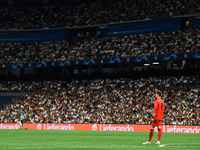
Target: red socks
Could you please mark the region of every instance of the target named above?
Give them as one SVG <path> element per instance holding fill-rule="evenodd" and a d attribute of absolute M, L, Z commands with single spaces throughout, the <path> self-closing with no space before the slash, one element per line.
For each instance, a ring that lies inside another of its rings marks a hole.
<path fill-rule="evenodd" d="M 150 129 L 149 140 L 147 141 L 151 141 L 152 138 L 154 134 L 154 129 Z"/>
<path fill-rule="evenodd" d="M 160 129 L 158 129 L 158 141 L 162 140 L 161 139 L 162 134 L 162 130 Z"/>
<path fill-rule="evenodd" d="M 149 140 L 147 141 L 151 141 L 152 138 L 154 134 L 154 129 L 150 129 Z M 162 130 L 160 129 L 158 129 L 158 141 L 162 140 L 161 139 L 162 134 Z"/>

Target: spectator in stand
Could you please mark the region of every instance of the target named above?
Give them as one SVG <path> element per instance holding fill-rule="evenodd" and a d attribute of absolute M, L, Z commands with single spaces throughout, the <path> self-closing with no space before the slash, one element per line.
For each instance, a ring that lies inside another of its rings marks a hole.
<path fill-rule="evenodd" d="M 168 44 L 165 49 L 164 49 L 160 52 L 161 54 L 170 53 L 176 53 L 193 52 L 198 52 L 200 47 L 200 46 L 199 42 L 200 44 L 199 36 L 200 30 L 198 29 L 192 29 L 194 30 L 189 30 L 184 32 L 180 32 L 177 37 L 176 37 L 168 43 Z"/>
<path fill-rule="evenodd" d="M 51 61 L 52 54 L 53 52 L 55 56 L 56 54 L 56 50 L 62 45 L 64 41 L 50 41 L 48 42 L 32 42 L 6 43 L 0 43 L 0 61 L 1 63 L 8 62 L 16 63 L 21 62 L 34 62 L 47 61 Z"/>
<path fill-rule="evenodd" d="M 135 20 L 148 19 L 159 18 L 163 18 L 191 13 L 197 11 L 199 6 L 199 2 L 193 1 L 188 0 L 184 2 L 178 1 L 176 2 L 159 0 L 157 1 L 148 0 L 148 1 L 129 0 L 121 1 L 119 0 L 115 1 L 101 1 L 101 3 L 94 1 L 85 2 L 81 2 L 77 3 L 73 1 L 67 1 L 67 4 L 63 4 L 60 6 L 46 6 L 40 7 L 32 13 L 31 17 L 25 24 L 24 29 L 36 28 L 49 28 L 78 26 L 99 24 L 115 22 L 121 22 Z"/>
<path fill-rule="evenodd" d="M 166 32 L 147 33 L 143 34 L 122 36 L 106 37 L 99 40 L 95 37 L 87 37 L 83 39 L 80 34 L 80 38 L 76 41 L 60 41 L 38 42 L 32 42 L 10 43 L 0 43 L 0 63 L 17 63 L 40 62 L 73 60 L 80 60 L 100 58 L 124 57 L 139 56 L 145 56 L 162 54 L 181 53 L 194 52 L 198 52 L 200 47 L 199 33 L 200 31 L 199 29 L 194 29 L 183 32 L 174 31 Z"/>
<path fill-rule="evenodd" d="M 136 35 L 120 36 L 105 38 L 101 39 L 99 43 L 94 37 L 87 38 L 83 40 L 79 40 L 74 42 L 68 41 L 60 41 L 38 42 L 33 42 L 11 43 L 0 43 L 0 63 L 9 62 L 15 63 L 22 62 L 32 62 L 53 61 L 76 60 L 80 60 L 94 58 L 103 58 L 118 57 L 122 57 L 142 55 L 147 55 L 158 54 L 161 49 L 171 40 L 179 33 L 175 31 L 173 32 L 151 33 Z"/>
<path fill-rule="evenodd" d="M 84 1 L 77 1 L 70 0 L 61 3 L 57 3 L 54 5 L 41 6 L 33 7 L 35 6 L 29 7 L 20 6 L 12 7 L 2 7 L 0 10 L 0 28 L 4 28 L 9 29 L 13 28 L 18 29 L 45 29 L 50 28 L 69 27 L 89 25 L 100 24 L 115 22 L 121 22 L 146 19 L 163 18 L 174 16 L 185 15 L 187 14 L 198 13 L 200 4 L 199 1 L 193 1 L 189 0 L 181 1 L 177 1 L 149 0 L 145 1 L 139 0 L 112 0 L 108 1 L 104 0 L 98 2 L 94 0 Z"/>
<path fill-rule="evenodd" d="M 23 7 L 25 6 L 17 7 L 6 7 L 0 6 L 0 29 L 4 29 L 6 30 L 11 29 L 16 30 L 20 29 L 20 28 L 29 16 L 29 13 L 33 11 L 36 8 L 32 7 Z"/>
<path fill-rule="evenodd" d="M 152 117 L 153 105 L 155 98 L 153 93 L 156 88 L 161 88 L 163 93 L 163 99 L 166 106 L 164 118 L 164 124 L 183 124 L 185 125 L 198 124 L 200 120 L 199 116 L 200 106 L 199 97 L 200 99 L 200 91 L 199 87 L 191 87 L 181 83 L 188 82 L 192 84 L 200 81 L 196 76 L 182 76 L 178 77 L 157 77 L 141 78 L 136 80 L 125 78 L 114 79 L 84 80 L 79 81 L 74 79 L 70 83 L 62 81 L 45 81 L 40 83 L 43 87 L 44 91 L 39 90 L 33 92 L 29 92 L 22 96 L 17 101 L 2 108 L 0 112 L 0 122 L 8 123 L 17 122 L 17 120 L 20 116 L 20 112 L 24 114 L 24 123 L 120 123 L 143 124 L 150 124 Z M 37 83 L 32 82 L 37 85 Z"/>

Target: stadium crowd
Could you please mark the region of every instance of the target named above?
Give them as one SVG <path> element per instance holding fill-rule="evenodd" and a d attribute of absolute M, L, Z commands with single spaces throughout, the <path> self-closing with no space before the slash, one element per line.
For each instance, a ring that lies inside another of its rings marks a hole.
<path fill-rule="evenodd" d="M 149 55 L 164 54 L 178 53 L 189 52 L 198 52 L 200 47 L 199 33 L 200 31 L 199 29 L 195 29 L 189 30 L 183 32 L 179 31 L 161 32 L 140 34 L 136 35 L 117 36 L 111 37 L 106 37 L 99 39 L 92 37 L 80 39 L 76 41 L 64 41 L 34 42 L 5 43 L 0 43 L 0 62 L 3 63 L 9 63 L 7 62 L 16 63 L 22 62 L 26 63 L 31 62 L 53 61 L 76 60 L 82 60 L 87 59 L 121 57 Z"/>
<path fill-rule="evenodd" d="M 199 34 L 200 32 L 199 28 L 196 28 L 196 29 L 184 31 L 185 32 L 180 32 L 180 34 L 176 37 L 170 41 L 166 48 L 161 51 L 160 53 L 175 53 L 192 52 L 198 52 L 200 48 L 200 36 Z"/>
<path fill-rule="evenodd" d="M 20 28 L 29 16 L 29 14 L 32 10 L 33 12 L 34 7 L 29 7 L 31 6 L 27 7 L 22 6 L 20 7 L 5 7 L 1 5 L 0 8 L 0 29 L 13 29 L 17 30 L 20 29 Z"/>
<path fill-rule="evenodd" d="M 114 79 L 101 79 L 85 80 L 81 80 L 81 82 L 78 81 L 80 80 L 75 80 L 69 81 L 61 80 L 41 81 L 0 81 L 0 91 L 25 91 L 46 90 L 66 90 L 75 89 L 86 90 L 84 89 L 93 90 L 105 89 L 124 88 L 141 88 L 145 86 L 146 87 L 159 87 L 157 88 L 163 87 L 176 86 L 176 84 L 196 83 L 200 83 L 200 79 L 197 75 L 189 76 L 185 76 L 181 75 L 183 76 L 171 76 L 173 77 L 167 76 L 162 76 L 152 77 L 137 79 L 127 79 L 129 78 L 121 79 L 120 78 Z"/>
<path fill-rule="evenodd" d="M 135 35 L 121 36 L 109 37 L 101 39 L 99 44 L 97 44 L 95 49 L 93 49 L 92 53 L 95 57 L 102 58 L 119 57 L 135 56 L 142 55 L 148 55 L 159 54 L 159 53 L 163 47 L 171 41 L 171 40 L 177 36 L 179 32 L 177 31 L 170 32 L 172 31 L 168 32 L 162 32 L 150 33 Z"/>
<path fill-rule="evenodd" d="M 27 62 L 32 62 L 49 61 L 53 61 L 52 56 L 54 59 L 54 57 L 56 58 L 57 51 L 56 50 L 62 45 L 64 41 L 55 41 L 43 42 L 37 41 L 39 42 L 27 42 L 9 43 L 0 43 L 0 62 L 3 63 L 9 63 L 7 62 L 17 63 L 22 62 L 20 63 Z"/>
<path fill-rule="evenodd" d="M 21 113 L 24 113 L 26 123 L 121 123 L 144 124 L 149 124 L 152 120 L 153 104 L 155 99 L 155 95 L 154 93 L 157 88 L 162 89 L 163 93 L 162 98 L 166 104 L 164 120 L 163 124 L 182 124 L 187 125 L 196 124 L 200 124 L 200 119 L 199 115 L 200 107 L 200 88 L 197 86 L 189 86 L 199 82 L 199 76 L 192 76 L 152 77 L 135 79 L 125 78 L 120 78 L 112 79 L 108 78 L 104 79 L 86 80 L 72 80 L 71 82 L 59 81 L 51 81 L 20 83 L 6 83 L 11 87 L 15 87 L 17 86 L 23 88 L 23 86 L 32 89 L 36 88 L 43 89 L 32 92 L 28 92 L 24 95 L 18 98 L 18 100 L 11 104 L 7 105 L 0 110 L 0 122 L 18 122 Z M 1 90 L 2 88 L 5 83 L 1 83 Z"/>
<path fill-rule="evenodd" d="M 2 23 L 2 25 L 8 28 L 31 29 L 51 28 L 64 27 L 69 27 L 78 26 L 99 24 L 115 22 L 119 22 L 145 19 L 164 18 L 174 16 L 176 16 L 194 13 L 199 11 L 199 1 L 188 0 L 180 1 L 176 1 L 168 0 L 170 1 L 158 0 L 149 0 L 145 1 L 141 0 L 124 0 L 96 1 L 92 0 L 84 1 L 79 1 L 69 0 L 61 4 L 59 3 L 52 5 L 42 6 L 26 8 L 17 6 L 13 8 L 7 7 L 3 8 L 0 15 Z"/>

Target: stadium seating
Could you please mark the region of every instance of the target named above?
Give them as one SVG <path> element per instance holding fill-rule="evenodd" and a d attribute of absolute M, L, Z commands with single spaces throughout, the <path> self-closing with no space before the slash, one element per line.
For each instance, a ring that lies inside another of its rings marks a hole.
<path fill-rule="evenodd" d="M 184 32 L 180 32 L 180 34 L 172 40 L 169 43 L 164 50 L 160 52 L 162 53 L 176 53 L 193 52 L 198 52 L 200 47 L 200 41 L 199 37 L 200 37 L 199 35 L 200 31 L 199 29 L 192 29 L 194 30 L 189 30 Z"/>
<path fill-rule="evenodd" d="M 163 94 L 163 98 L 166 104 L 164 124 L 186 124 L 184 125 L 197 124 L 200 120 L 198 114 L 200 110 L 199 93 L 199 88 L 195 86 L 189 86 L 199 82 L 199 77 L 194 75 L 195 76 L 189 76 L 155 77 L 141 78 L 134 80 L 129 78 L 125 78 L 86 80 L 72 80 L 71 82 L 63 81 L 48 81 L 38 82 L 34 81 L 28 82 L 1 82 L 1 90 L 13 90 L 22 90 L 26 88 L 30 90 L 34 90 L 36 91 L 29 92 L 18 98 L 18 101 L 5 106 L 0 112 L 0 122 L 17 122 L 21 111 L 25 114 L 25 123 L 40 123 L 44 122 L 55 123 L 123 123 L 144 124 L 148 124 L 151 122 L 152 118 L 153 103 L 155 99 L 154 92 L 155 88 L 162 88 Z"/>
<path fill-rule="evenodd" d="M 103 37 L 99 39 L 92 37 L 86 39 L 74 41 L 60 41 L 38 42 L 0 43 L 0 63 L 10 62 L 14 63 L 25 62 L 23 63 L 30 62 L 54 61 L 75 60 L 79 60 L 101 58 L 140 56 L 144 55 L 148 56 L 151 55 L 166 54 L 177 53 L 181 53 L 198 52 L 200 46 L 199 33 L 199 29 L 192 29 L 194 30 L 182 31 L 158 32 L 154 33 L 150 33 L 135 35 L 118 36 L 110 37 Z"/>
<path fill-rule="evenodd" d="M 56 55 L 57 51 L 56 51 L 63 43 L 63 41 L 55 41 L 43 42 L 37 41 L 39 42 L 31 42 L 7 43 L 0 43 L 0 61 L 1 63 L 8 62 L 18 63 L 19 62 L 37 62 L 45 60 L 46 61 L 53 61 L 52 57 L 54 56 L 52 54 Z"/>
<path fill-rule="evenodd" d="M 15 68 L 23 77 L 19 77 L 13 73 L 11 67 L 0 74 L 0 92 L 8 93 L 11 92 L 27 92 L 11 103 L 4 105 L 0 112 L 0 123 L 18 123 L 21 111 L 25 117 L 25 123 L 99 123 L 140 124 L 150 124 L 152 121 L 153 104 L 155 99 L 155 89 L 162 89 L 163 93 L 162 97 L 166 105 L 164 120 L 163 124 L 186 125 L 195 125 L 200 124 L 200 116 L 199 118 L 200 107 L 199 76 L 192 74 L 193 72 L 187 71 L 186 75 L 172 71 L 161 76 L 157 71 L 144 71 L 138 74 L 138 70 L 129 71 L 134 74 L 127 74 L 126 71 L 118 74 L 105 75 L 101 72 L 90 72 L 90 75 L 85 75 L 77 65 L 78 75 L 74 75 L 73 69 L 69 70 L 64 67 L 58 69 L 52 68 L 48 70 L 51 75 L 41 76 L 40 72 L 44 71 L 42 67 L 38 67 L 31 70 L 31 75 L 25 74 L 24 68 Z M 0 63 L 18 63 L 65 61 L 118 57 L 144 56 L 164 54 L 181 53 L 199 52 L 200 44 L 199 35 L 200 29 L 191 28 L 186 31 L 174 31 L 152 32 L 143 34 L 131 35 L 124 35 L 109 37 L 103 37 L 102 33 L 96 36 L 82 37 L 78 37 L 77 40 L 63 41 L 34 42 L 0 43 Z M 7 29 L 21 30 L 32 29 L 42 29 L 66 27 L 71 27 L 137 20 L 146 19 L 164 18 L 198 12 L 199 10 L 200 2 L 187 0 L 183 1 L 143 0 L 115 0 L 106 1 L 104 0 L 97 2 L 90 0 L 86 2 L 70 0 L 63 4 L 43 6 L 19 7 L 0 7 L 0 29 Z M 5 70 L 5 64 L 1 68 Z M 184 69 L 188 69 L 186 64 Z"/>
<path fill-rule="evenodd" d="M 0 21 L 1 23 L 0 27 L 8 29 L 14 28 L 21 29 L 36 29 L 47 28 L 70 27 L 88 25 L 101 24 L 115 22 L 122 22 L 126 21 L 146 19 L 163 18 L 174 16 L 185 15 L 185 14 L 198 12 L 199 5 L 199 1 L 192 1 L 188 0 L 184 1 L 176 1 L 150 0 L 146 1 L 138 0 L 129 0 L 119 1 L 121 0 L 113 1 L 115 0 L 107 1 L 101 1 L 97 2 L 92 0 L 78 2 L 71 0 L 64 3 L 55 5 L 51 5 L 34 7 L 13 7 L 15 8 L 7 7 L 3 7 L 0 12 L 1 16 Z"/>
<path fill-rule="evenodd" d="M 29 16 L 29 13 L 35 9 L 34 7 L 6 7 L 0 6 L 0 29 L 13 29 L 17 30 L 20 29 L 20 28 Z"/>

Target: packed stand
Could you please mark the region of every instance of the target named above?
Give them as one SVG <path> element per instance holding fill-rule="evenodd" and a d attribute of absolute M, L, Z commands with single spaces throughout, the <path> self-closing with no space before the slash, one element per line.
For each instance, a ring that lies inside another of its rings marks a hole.
<path fill-rule="evenodd" d="M 95 38 L 91 38 L 86 40 L 80 41 L 67 41 L 62 47 L 62 48 L 55 52 L 59 55 L 57 60 L 78 60 L 101 58 L 123 57 L 132 56 L 144 55 L 148 55 L 159 54 L 160 50 L 166 45 L 175 37 L 178 35 L 178 31 L 171 31 L 169 32 L 162 32 L 150 33 L 134 35 L 120 36 L 110 37 L 106 37 L 99 40 Z"/>
<path fill-rule="evenodd" d="M 111 37 L 102 39 L 98 45 L 95 47 L 98 48 L 94 50 L 97 52 L 93 52 L 95 56 L 103 57 L 103 58 L 110 57 L 124 57 L 131 56 L 146 55 L 159 54 L 160 50 L 169 42 L 175 37 L 178 35 L 178 31 L 173 31 L 168 32 L 162 32 L 148 33 L 135 35 L 119 36 Z"/>
<path fill-rule="evenodd" d="M 200 124 L 200 118 L 199 114 L 200 110 L 200 89 L 198 86 L 194 87 L 184 83 L 190 83 L 190 85 L 199 82 L 199 76 L 195 76 L 163 77 L 156 77 L 140 78 L 135 80 L 128 78 L 105 79 L 87 80 L 73 80 L 70 82 L 60 81 L 56 81 L 30 82 L 30 85 L 33 84 L 33 88 L 36 85 L 44 89 L 44 91 L 40 91 L 29 92 L 17 99 L 19 100 L 2 108 L 0 112 L 0 122 L 8 123 L 9 122 L 18 122 L 21 112 L 24 114 L 26 123 L 119 123 L 142 124 L 150 124 L 153 118 L 152 114 L 153 112 L 153 104 L 155 99 L 155 95 L 154 93 L 156 88 L 162 89 L 163 93 L 162 97 L 166 105 L 164 119 L 164 124 L 182 124 L 187 125 L 196 124 Z M 24 85 L 21 83 L 17 85 Z"/>
<path fill-rule="evenodd" d="M 98 39 L 94 36 L 86 37 L 72 41 L 64 41 L 34 42 L 4 43 L 0 43 L 0 62 L 3 63 L 9 63 L 7 62 L 17 63 L 21 62 L 25 63 L 30 62 L 54 61 L 77 60 L 94 59 L 122 57 L 146 56 L 153 55 L 163 54 L 180 53 L 199 52 L 200 44 L 199 35 L 200 29 L 194 29 L 192 30 L 188 30 L 183 32 L 179 31 L 160 32 L 131 35 L 108 37 L 103 37 L 100 39 Z"/>
<path fill-rule="evenodd" d="M 0 62 L 3 63 L 10 63 L 8 62 L 16 63 L 39 62 L 46 60 L 44 61 L 53 61 L 52 57 L 53 58 L 57 58 L 57 55 L 56 50 L 60 47 L 61 47 L 64 41 L 53 41 L 43 42 L 37 41 L 39 42 L 26 42 L 8 43 L 0 43 Z"/>
<path fill-rule="evenodd" d="M 180 53 L 189 52 L 187 53 L 192 52 L 199 52 L 200 46 L 200 28 L 195 28 L 197 29 L 193 29 L 182 32 L 180 32 L 180 34 L 171 41 L 169 43 L 164 50 L 160 52 L 161 54 L 172 53 Z"/>
<path fill-rule="evenodd" d="M 161 54 L 181 53 L 194 52 L 198 52 L 200 45 L 199 34 L 200 28 L 184 31 L 176 31 L 148 33 L 143 34 L 131 35 L 108 37 L 104 37 L 99 40 L 93 37 L 84 39 L 85 40 L 69 41 L 65 42 L 61 48 L 54 52 L 57 54 L 52 57 L 52 59 L 57 61 L 70 60 L 82 60 L 87 59 L 120 57 L 140 56 L 145 55 L 145 56 Z M 57 56 L 56 59 L 54 56 Z"/>
<path fill-rule="evenodd" d="M 146 55 L 167 54 L 172 52 L 174 46 L 177 53 L 183 49 L 183 52 L 189 52 L 188 49 L 192 51 L 198 50 L 199 46 L 198 33 L 198 28 L 194 31 L 180 32 L 176 31 L 148 33 L 135 35 L 117 36 L 111 37 L 107 37 L 99 39 L 93 36 L 84 38 L 80 40 L 78 39 L 75 41 L 66 41 L 32 42 L 4 43 L 0 43 L 0 63 L 10 62 L 14 63 L 25 62 L 23 63 L 31 62 L 54 61 L 77 60 L 83 60 L 87 59 L 121 57 L 126 57 Z M 193 33 L 189 37 L 190 32 Z"/>
<path fill-rule="evenodd" d="M 35 8 L 33 7 L 24 7 L 26 6 L 18 7 L 6 7 L 0 6 L 0 29 L 13 29 L 17 30 L 21 28 L 23 24 L 29 16 L 31 11 L 32 12 Z"/>
<path fill-rule="evenodd" d="M 92 0 L 77 2 L 72 0 L 61 3 L 56 2 L 55 5 L 40 6 L 34 7 L 7 7 L 1 8 L 0 13 L 1 27 L 4 28 L 5 26 L 9 28 L 28 29 L 54 28 L 63 27 L 70 27 L 88 25 L 101 24 L 115 22 L 122 22 L 126 21 L 146 19 L 163 18 L 188 14 L 195 13 L 199 11 L 199 1 L 186 0 L 184 1 L 175 1 L 153 0 L 144 1 L 142 0 L 126 0 L 122 1 L 118 0 L 116 1 L 112 0 L 108 1 L 99 1 L 99 2 Z"/>
<path fill-rule="evenodd" d="M 62 80 L 41 81 L 20 81 L 22 82 L 16 81 L 0 81 L 0 91 L 23 91 L 50 90 L 70 90 L 71 88 L 75 89 L 86 90 L 84 89 L 93 90 L 107 89 L 124 88 L 133 88 L 131 87 L 138 88 L 148 87 L 150 88 L 155 87 L 159 88 L 164 87 L 176 86 L 181 84 L 199 84 L 200 82 L 198 75 L 193 75 L 195 76 L 174 76 L 170 77 L 166 76 L 167 77 L 161 77 L 163 76 L 135 79 L 122 78 L 116 79 L 101 79 L 85 80 L 81 80 L 80 84 L 78 80 L 74 80 L 70 81 Z M 128 83 L 127 81 L 126 83 L 121 80 L 131 81 Z"/>
<path fill-rule="evenodd" d="M 50 28 L 79 26 L 88 25 L 101 24 L 115 22 L 121 22 L 135 20 L 147 19 L 160 18 L 164 18 L 174 16 L 183 15 L 197 11 L 198 11 L 199 7 L 199 2 L 197 1 L 185 0 L 187 1 L 165 1 L 161 0 L 157 1 L 153 0 L 144 1 L 140 0 L 127 0 L 121 1 L 119 0 L 115 1 L 111 0 L 111 1 L 96 2 L 92 0 L 88 2 L 81 2 L 77 4 L 73 1 L 67 1 L 67 3 L 60 6 L 52 5 L 54 6 L 48 6 L 38 7 L 36 11 L 32 15 L 30 19 L 26 22 L 23 28 L 26 29 Z"/>

